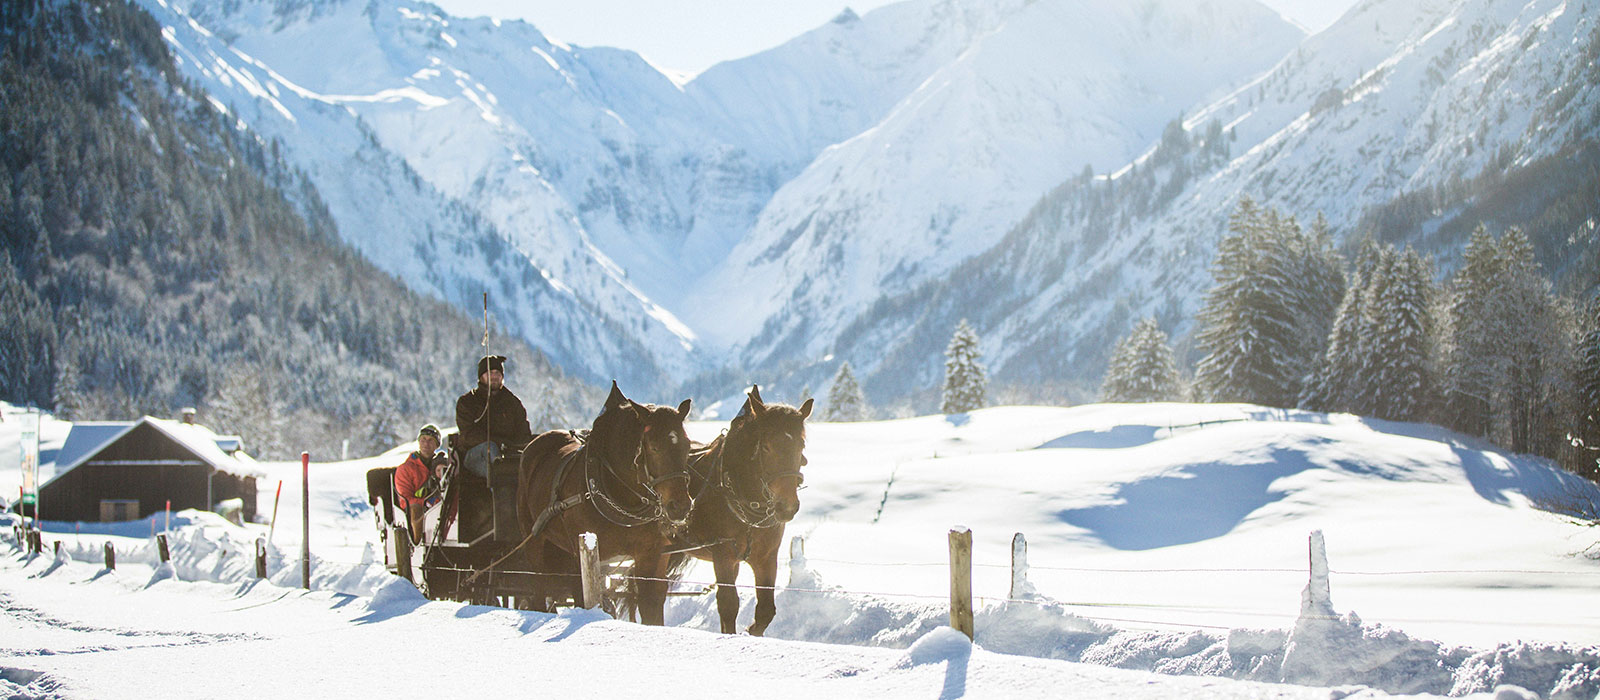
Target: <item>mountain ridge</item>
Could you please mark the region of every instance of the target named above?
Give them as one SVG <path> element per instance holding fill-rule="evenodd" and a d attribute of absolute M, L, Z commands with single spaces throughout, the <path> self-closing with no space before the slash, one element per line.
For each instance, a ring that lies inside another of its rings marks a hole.
<path fill-rule="evenodd" d="M 428 3 L 388 0 L 295 3 L 237 0 L 185 17 L 143 0 L 170 28 L 169 43 L 196 47 L 190 66 L 240 112 L 289 144 L 318 129 L 370 135 L 376 151 L 355 159 L 299 152 L 318 184 L 368 178 L 329 202 L 343 233 L 388 270 L 414 270 L 419 258 L 434 262 L 419 290 L 463 304 L 478 286 L 498 289 L 508 327 L 583 375 L 722 394 L 754 374 L 794 390 L 826 381 L 838 359 L 851 359 L 877 403 L 920 394 L 937 385 L 937 356 L 960 309 L 977 317 L 999 379 L 1026 383 L 1030 374 L 1084 390 L 1108 346 L 1137 315 L 1155 315 L 1183 341 L 1227 207 L 1241 192 L 1302 217 L 1326 210 L 1341 233 L 1367 209 L 1482 171 L 1501 147 L 1512 147 L 1510 166 L 1526 167 L 1595 131 L 1551 106 L 1594 104 L 1578 68 L 1553 68 L 1593 24 L 1575 9 L 1542 2 L 1362 2 L 1331 28 L 1311 37 L 1254 1 L 1214 0 L 1198 5 L 911 0 L 829 22 L 772 50 L 715 66 L 680 86 L 628 51 L 550 43 L 532 24 L 454 19 Z M 283 90 L 315 72 L 312 59 L 292 59 L 306 32 L 349 28 L 344 63 L 382 70 L 332 69 L 302 105 L 284 106 Z M 380 216 L 386 183 L 408 179 L 418 228 Z M 482 218 L 464 246 L 436 212 L 453 207 Z M 1556 86 L 1554 99 L 1512 89 L 1511 80 Z M 1444 107 L 1483 102 L 1492 112 L 1459 118 Z M 397 161 L 381 176 L 351 175 L 384 158 Z M 1528 132 L 1535 111 L 1562 134 Z M 238 18 L 274 9 L 265 31 Z M 975 261 L 1009 261 L 1010 269 L 975 271 Z M 451 258 L 476 245 L 486 252 L 466 263 Z M 1507 63 L 1513 47 L 1530 55 Z"/>

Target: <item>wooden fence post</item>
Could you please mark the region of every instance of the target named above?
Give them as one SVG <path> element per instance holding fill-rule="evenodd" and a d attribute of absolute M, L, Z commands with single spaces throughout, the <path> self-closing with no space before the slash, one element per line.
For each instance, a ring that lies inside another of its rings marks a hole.
<path fill-rule="evenodd" d="M 29 533 L 29 551 L 33 554 L 42 554 L 42 531 L 35 529 Z"/>
<path fill-rule="evenodd" d="M 580 607 L 587 609 L 597 609 L 602 603 L 604 586 L 600 568 L 597 537 L 595 533 L 586 532 L 579 535 L 579 546 L 582 595 L 583 600 L 579 601 Z"/>
<path fill-rule="evenodd" d="M 163 564 L 169 563 L 171 558 L 167 534 L 163 533 L 156 536 L 160 561 Z"/>
<path fill-rule="evenodd" d="M 255 543 L 255 571 L 257 579 L 263 579 L 267 577 L 266 568 L 266 545 L 264 537 L 258 537 Z"/>
<path fill-rule="evenodd" d="M 106 542 L 103 547 L 104 553 L 105 568 L 108 570 L 115 570 L 115 550 L 113 546 L 110 542 Z"/>
<path fill-rule="evenodd" d="M 959 526 L 949 531 L 950 573 L 950 588 L 951 594 L 950 625 L 970 638 L 974 640 L 971 563 L 972 549 L 972 532 L 964 526 Z"/>
<path fill-rule="evenodd" d="M 58 540 L 53 543 L 53 552 L 52 554 L 53 558 L 59 560 L 61 556 L 61 541 Z"/>

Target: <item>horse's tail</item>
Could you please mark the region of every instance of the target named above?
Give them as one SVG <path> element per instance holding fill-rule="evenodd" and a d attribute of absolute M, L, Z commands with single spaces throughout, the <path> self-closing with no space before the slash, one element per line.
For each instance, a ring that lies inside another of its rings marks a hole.
<path fill-rule="evenodd" d="M 636 580 L 629 575 L 622 577 L 622 582 L 616 590 L 614 617 L 619 620 L 638 620 L 638 588 Z M 669 580 L 668 587 L 682 579 L 694 562 L 693 554 L 686 552 L 676 552 L 669 555 L 668 564 L 663 577 Z"/>
<path fill-rule="evenodd" d="M 677 552 L 670 555 L 665 577 L 674 582 L 680 582 L 694 563 L 695 559 L 690 552 Z"/>

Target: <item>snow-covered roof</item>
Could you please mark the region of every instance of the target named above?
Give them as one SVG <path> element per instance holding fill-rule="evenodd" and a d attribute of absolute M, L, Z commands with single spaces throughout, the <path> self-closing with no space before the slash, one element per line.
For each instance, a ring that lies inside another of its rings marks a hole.
<path fill-rule="evenodd" d="M 74 466 L 86 456 L 98 452 L 100 448 L 108 444 L 134 426 L 136 422 L 118 421 L 116 422 L 75 422 L 55 460 L 59 467 Z"/>
<path fill-rule="evenodd" d="M 50 482 L 54 482 L 142 424 L 147 424 L 179 444 L 209 466 L 219 471 L 241 477 L 258 477 L 262 475 L 253 468 L 254 460 L 242 451 L 242 439 L 235 435 L 218 435 L 206 427 L 177 421 L 146 416 L 136 422 L 80 422 L 74 424 L 56 461 L 57 472 Z"/>

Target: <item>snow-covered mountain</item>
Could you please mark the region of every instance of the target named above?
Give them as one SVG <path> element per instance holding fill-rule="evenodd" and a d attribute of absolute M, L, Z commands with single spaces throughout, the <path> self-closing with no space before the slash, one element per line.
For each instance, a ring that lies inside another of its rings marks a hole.
<path fill-rule="evenodd" d="M 1372 232 L 1354 230 L 1364 212 L 1406 194 L 1431 191 L 1487 173 L 1503 173 L 1595 143 L 1600 134 L 1600 34 L 1592 8 L 1557 0 L 1427 1 L 1369 0 L 1356 6 L 1331 28 L 1306 40 L 1260 80 L 1187 113 L 1186 130 L 1170 144 L 1154 146 L 1108 179 L 1066 178 L 996 246 L 944 277 L 903 295 L 881 300 L 873 312 L 856 318 L 830 350 L 866 373 L 868 390 L 892 396 L 937 384 L 940 366 L 929 358 L 961 317 L 971 317 L 984 339 L 985 359 L 1003 382 L 1066 382 L 1093 389 L 1110 346 L 1141 316 L 1153 315 L 1183 336 L 1211 283 L 1210 266 L 1229 213 L 1244 194 L 1306 222 L 1324 213 L 1336 235 L 1346 239 Z M 1409 232 L 1379 231 L 1390 239 L 1411 240 L 1441 253 L 1457 250 L 1462 241 L 1413 239 Z M 1449 221 L 1453 211 L 1437 211 L 1422 235 Z"/>
<path fill-rule="evenodd" d="M 435 60 L 430 52 L 447 48 L 452 40 L 420 14 L 397 6 L 386 12 L 362 3 L 201 3 L 188 8 L 162 2 L 145 6 L 166 26 L 165 34 L 181 68 L 212 95 L 215 105 L 281 147 L 281 156 L 310 175 L 349 243 L 412 286 L 471 310 L 479 307 L 482 292 L 490 292 L 495 320 L 510 332 L 532 340 L 558 362 L 593 380 L 609 376 L 654 384 L 686 363 L 683 334 L 669 324 L 651 321 L 656 308 L 629 290 L 619 271 L 586 242 L 574 218 L 517 148 L 521 135 L 495 123 L 492 93 L 463 73 Z M 473 193 L 490 182 L 505 195 L 504 206 L 491 207 Z M 610 362 L 614 357 L 635 358 L 628 364 Z"/>
<path fill-rule="evenodd" d="M 1404 193 L 1546 156 L 1595 135 L 1594 13 L 1558 0 L 1368 0 L 1313 38 L 1254 1 L 907 0 L 860 16 L 850 12 L 773 50 L 717 66 L 679 86 L 630 51 L 557 45 L 527 23 L 455 18 L 420 0 L 194 0 L 140 0 L 162 22 L 185 71 L 243 123 L 282 143 L 283 157 L 312 175 L 348 241 L 415 287 L 472 309 L 489 289 L 498 321 L 586 377 L 617 377 L 664 389 L 698 376 L 701 389 L 726 376 L 819 386 L 842 358 L 853 361 L 875 399 L 903 396 L 936 384 L 939 354 L 956 319 L 972 317 L 999 377 L 1080 384 L 1097 374 L 1104 349 L 1140 315 L 1156 314 L 1177 331 L 1198 306 L 1227 211 L 1242 193 L 1304 218 L 1322 210 L 1342 235 L 1365 210 Z"/>
<path fill-rule="evenodd" d="M 936 18 L 979 28 L 963 53 L 934 72 L 873 127 L 827 150 L 775 195 L 748 236 L 696 292 L 698 302 L 686 305 L 691 323 L 705 332 L 743 346 L 738 359 L 747 366 L 824 355 L 841 328 L 881 296 L 909 290 L 990 247 L 1051 187 L 1088 166 L 1102 171 L 1125 164 L 1159 136 L 1163 125 L 1203 98 L 1239 84 L 1272 66 L 1301 38 L 1300 31 L 1254 1 L 1222 0 L 1186 3 L 1108 1 L 967 4 L 956 18 Z M 740 298 L 739 308 L 713 302 Z"/>
<path fill-rule="evenodd" d="M 745 342 L 756 323 L 805 324 L 799 314 L 768 321 L 797 284 L 811 286 L 803 274 L 774 275 L 760 255 L 800 221 L 834 220 L 874 199 L 872 222 L 899 221 L 947 246 L 953 230 L 963 244 L 932 257 L 917 245 L 896 246 L 899 228 L 873 229 L 873 248 L 904 251 L 843 269 L 851 279 L 920 281 L 997 240 L 1008 218 L 1062 175 L 1087 162 L 1114 164 L 1141 149 L 1153 130 L 1191 101 L 1267 66 L 1296 38 L 1294 30 L 1248 0 L 1226 0 L 1179 12 L 1158 3 L 1094 4 L 913 0 L 859 17 L 850 12 L 774 50 L 721 65 L 680 88 L 629 51 L 555 45 L 527 23 L 452 18 L 428 3 L 399 0 L 235 1 L 180 4 L 148 0 L 185 70 L 243 123 L 283 144 L 284 158 L 311 173 L 346 237 L 385 268 L 427 291 L 471 307 L 476 289 L 496 291 L 496 318 L 564 363 L 591 376 L 617 375 L 627 365 L 640 380 L 680 379 L 728 361 L 721 349 Z M 896 203 L 976 158 L 985 177 Z M 804 308 L 863 307 L 882 292 L 867 284 L 850 297 L 805 298 Z M 809 219 L 806 209 L 834 177 L 850 198 Z M 761 293 L 763 315 L 742 314 L 725 299 L 749 297 Z M 1229 43 L 1260 46 L 1223 62 L 1203 59 Z M 967 204 L 972 189 L 1004 191 L 999 203 Z M 953 134 L 973 137 L 933 149 L 917 145 Z M 1201 41 L 1198 20 L 1230 32 Z M 1125 125 L 1118 115 L 1133 103 L 1150 106 Z M 917 174 L 898 183 L 874 181 L 909 168 Z M 967 234 L 968 219 L 981 220 L 981 231 Z M 1170 71 L 1171 61 L 1204 69 Z M 810 255 L 788 263 L 803 272 Z M 901 150 L 876 151 L 894 138 Z"/>

